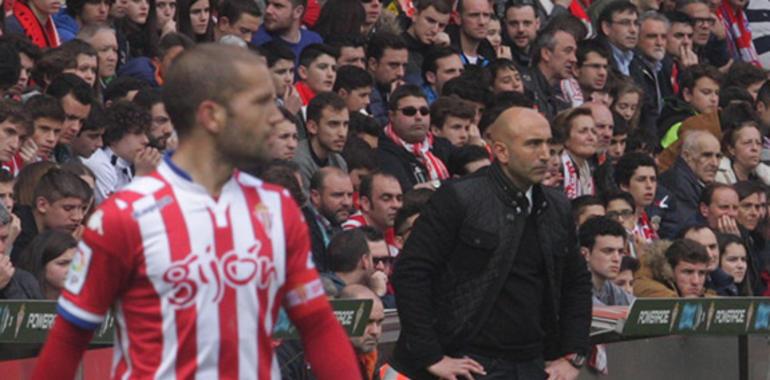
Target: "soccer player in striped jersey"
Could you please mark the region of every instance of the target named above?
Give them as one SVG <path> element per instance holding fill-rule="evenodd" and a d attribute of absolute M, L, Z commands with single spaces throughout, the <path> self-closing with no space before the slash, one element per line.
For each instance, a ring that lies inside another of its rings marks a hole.
<path fill-rule="evenodd" d="M 351 345 L 334 317 L 310 257 L 310 245 L 304 218 L 285 190 L 233 169 L 244 163 L 262 160 L 267 150 L 265 143 L 273 127 L 281 121 L 268 69 L 249 51 L 228 45 L 202 45 L 182 53 L 165 77 L 164 102 L 179 136 L 179 149 L 165 158 L 155 173 L 136 180 L 104 202 L 90 219 L 59 302 L 56 323 L 39 358 L 33 379 L 72 379 L 84 349 L 110 309 L 114 313 L 116 334 L 112 375 L 114 379 L 156 378 L 161 379 L 280 379 L 280 373 L 271 343 L 271 335 L 281 305 L 299 330 L 308 360 L 319 379 L 360 379 Z"/>

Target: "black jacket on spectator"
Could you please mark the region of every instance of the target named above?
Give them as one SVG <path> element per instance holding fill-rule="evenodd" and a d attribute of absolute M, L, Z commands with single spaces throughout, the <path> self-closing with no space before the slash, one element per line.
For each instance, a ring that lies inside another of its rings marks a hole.
<path fill-rule="evenodd" d="M 657 221 L 658 227 L 657 234 L 662 239 L 672 240 L 677 238 L 681 229 L 686 226 L 687 220 L 678 219 L 684 216 L 678 213 L 677 206 L 677 201 L 673 195 L 666 187 L 659 183 L 657 187 L 654 200 L 652 204 L 648 206 L 645 210 L 653 224 Z"/>
<path fill-rule="evenodd" d="M 13 249 L 11 253 L 11 261 L 14 266 L 18 265 L 19 261 L 24 250 L 27 246 L 39 233 L 32 209 L 30 206 L 16 205 L 13 212 L 20 219 L 21 225 L 21 232 L 14 242 Z"/>
<path fill-rule="evenodd" d="M 22 300 L 29 299 L 40 300 L 45 299 L 37 279 L 30 273 L 19 268 L 15 268 L 14 274 L 8 284 L 4 288 L 0 289 L 0 299 L 15 300 Z"/>
<path fill-rule="evenodd" d="M 485 37 L 480 43 L 477 50 L 479 60 L 477 61 L 476 66 L 485 67 L 490 63 L 496 59 L 496 53 L 494 48 L 488 40 Z M 463 52 L 461 47 L 460 36 L 461 31 L 459 25 L 448 25 L 444 31 L 449 35 L 452 47 L 456 49 L 460 54 L 462 62 L 466 65 L 469 65 L 467 58 Z"/>
<path fill-rule="evenodd" d="M 665 135 L 671 127 L 675 124 L 682 122 L 686 119 L 697 114 L 694 108 L 688 103 L 678 96 L 673 96 L 665 99 L 665 103 L 657 122 L 657 132 L 658 142 L 665 137 Z"/>
<path fill-rule="evenodd" d="M 675 219 L 679 221 L 691 221 L 697 213 L 699 200 L 702 192 L 705 186 L 697 177 L 694 173 L 681 157 L 678 157 L 670 169 L 660 175 L 660 183 L 671 192 L 676 202 L 676 215 Z"/>
<path fill-rule="evenodd" d="M 551 86 L 537 67 L 532 67 L 528 74 L 523 76 L 524 86 L 534 94 L 534 100 L 535 108 L 550 121 L 561 111 L 571 108 L 571 103 L 565 99 L 559 86 Z"/>
<path fill-rule="evenodd" d="M 641 101 L 640 126 L 651 132 L 653 135 L 657 135 L 656 123 L 661 113 L 663 99 L 673 96 L 674 94 L 671 82 L 671 73 L 666 71 L 667 65 L 661 62 L 659 71 L 655 74 L 655 69 L 638 51 L 630 65 L 630 71 L 631 77 L 636 84 L 641 87 L 644 92 L 644 97 Z M 658 141 L 663 136 L 657 136 Z"/>
<path fill-rule="evenodd" d="M 317 270 L 321 272 L 328 270 L 329 263 L 327 263 L 326 244 L 324 240 L 324 232 L 320 229 L 322 228 L 316 220 L 316 214 L 311 205 L 308 204 L 301 208 L 308 227 L 309 236 L 311 240 L 312 258 Z M 342 229 L 332 227 L 332 231 L 328 235 L 328 239 L 330 240 L 333 234 Z"/>
<path fill-rule="evenodd" d="M 398 258 L 392 279 L 396 292 L 402 332 L 395 348 L 392 364 L 395 369 L 412 379 L 432 378 L 424 368 L 442 359 L 443 355 L 457 355 L 478 335 L 510 274 L 527 220 L 521 197 L 497 163 L 467 177 L 445 183 L 430 200 L 417 222 L 413 232 Z M 589 347 L 588 334 L 591 317 L 591 282 L 585 261 L 578 253 L 574 225 L 568 201 L 561 192 L 539 186 L 533 186 L 533 212 L 536 219 L 537 235 L 545 266 L 545 294 L 542 312 L 542 325 L 545 335 L 543 356 L 547 360 L 572 352 L 586 353 Z"/>
<path fill-rule="evenodd" d="M 726 39 L 718 39 L 715 35 L 711 34 L 709 40 L 705 46 L 695 51 L 698 57 L 698 62 L 702 64 L 708 64 L 719 68 L 725 65 L 730 61 L 731 57 L 728 51 Z M 730 38 L 729 36 L 725 38 Z"/>
<path fill-rule="evenodd" d="M 406 83 L 412 84 L 420 86 L 424 83 L 422 70 L 423 60 L 424 60 L 423 53 L 427 52 L 432 47 L 429 45 L 425 45 L 405 31 L 402 36 L 408 47 L 408 61 L 404 79 Z"/>
<path fill-rule="evenodd" d="M 383 134 L 379 137 L 378 147 L 376 151 L 376 158 L 380 169 L 384 172 L 391 174 L 397 178 L 402 188 L 403 193 L 409 190 L 418 184 L 429 181 L 430 177 L 427 168 L 412 154 Z M 431 152 L 446 164 L 451 150 L 451 144 L 445 139 L 435 138 Z"/>

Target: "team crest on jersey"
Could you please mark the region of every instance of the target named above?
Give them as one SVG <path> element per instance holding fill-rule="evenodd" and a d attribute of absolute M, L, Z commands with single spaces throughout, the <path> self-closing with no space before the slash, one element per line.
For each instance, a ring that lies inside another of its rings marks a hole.
<path fill-rule="evenodd" d="M 92 251 L 86 243 L 82 242 L 78 245 L 67 275 L 66 288 L 71 294 L 79 294 L 86 279 L 92 255 Z"/>
<path fill-rule="evenodd" d="M 94 212 L 91 216 L 88 221 L 87 226 L 90 230 L 92 230 L 101 236 L 105 235 L 104 234 L 103 225 L 103 219 L 104 213 L 101 209 Z"/>
<path fill-rule="evenodd" d="M 255 206 L 254 212 L 254 216 L 262 223 L 266 231 L 270 231 L 271 229 L 273 218 L 272 214 L 269 209 L 265 204 L 260 202 L 259 204 Z"/>
<path fill-rule="evenodd" d="M 185 259 L 174 262 L 162 276 L 163 281 L 171 285 L 169 301 L 172 306 L 179 309 L 183 309 L 193 305 L 200 292 L 205 288 L 213 287 L 214 291 L 210 301 L 216 303 L 220 302 L 227 287 L 234 289 L 239 287 L 256 285 L 257 289 L 267 289 L 277 278 L 277 274 L 272 258 L 259 255 L 262 245 L 258 240 L 246 252 L 230 251 L 218 258 L 209 246 L 204 254 L 191 253 Z"/>

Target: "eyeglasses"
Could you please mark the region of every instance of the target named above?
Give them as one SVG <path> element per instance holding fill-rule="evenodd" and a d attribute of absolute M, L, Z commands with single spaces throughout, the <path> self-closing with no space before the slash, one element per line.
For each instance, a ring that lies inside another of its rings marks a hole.
<path fill-rule="evenodd" d="M 429 108 L 425 106 L 418 108 L 411 106 L 407 107 L 405 107 L 398 110 L 404 115 L 407 116 L 415 116 L 418 110 L 421 116 L 425 116 L 429 114 L 430 113 L 430 109 Z"/>
<path fill-rule="evenodd" d="M 638 27 L 639 25 L 640 27 L 640 22 L 637 20 L 627 19 L 624 19 L 620 20 L 612 21 L 612 23 L 621 25 L 625 27 L 629 27 L 633 25 Z"/>
<path fill-rule="evenodd" d="M 612 219 L 626 219 L 630 217 L 634 214 L 634 211 L 630 209 L 626 209 L 624 210 L 614 211 L 610 211 L 606 212 L 606 216 Z"/>
<path fill-rule="evenodd" d="M 708 17 L 706 18 L 693 18 L 694 24 L 704 24 L 709 26 L 713 26 L 715 24 L 716 20 L 713 18 Z"/>
<path fill-rule="evenodd" d="M 384 265 L 391 265 L 395 258 L 390 256 L 384 256 L 382 257 L 372 257 L 372 259 L 375 265 L 377 265 L 381 263 Z"/>

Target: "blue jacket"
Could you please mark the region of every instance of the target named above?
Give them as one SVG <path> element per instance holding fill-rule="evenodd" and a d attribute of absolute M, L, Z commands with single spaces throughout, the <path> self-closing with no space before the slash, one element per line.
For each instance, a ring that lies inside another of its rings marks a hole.
<path fill-rule="evenodd" d="M 74 17 L 68 13 L 66 8 L 62 8 L 59 12 L 52 17 L 58 34 L 59 34 L 60 42 L 63 43 L 75 39 L 79 31 L 79 26 Z"/>

